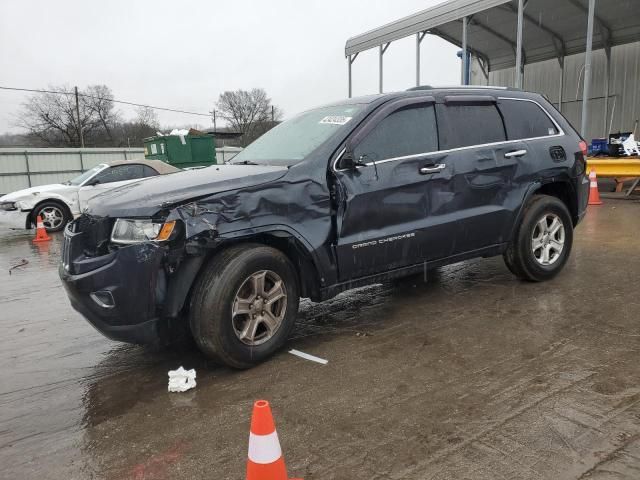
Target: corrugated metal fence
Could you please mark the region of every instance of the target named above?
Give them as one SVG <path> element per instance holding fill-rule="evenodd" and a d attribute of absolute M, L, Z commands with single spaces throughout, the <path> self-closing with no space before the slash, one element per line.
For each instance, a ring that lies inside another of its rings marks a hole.
<path fill-rule="evenodd" d="M 47 184 L 64 182 L 101 163 L 120 160 L 135 160 L 144 159 L 144 148 L 139 148 L 0 148 L 0 195 L 29 187 Z M 243 148 L 231 147 L 216 148 L 216 155 L 218 163 L 227 162 L 240 152 Z"/>
<path fill-rule="evenodd" d="M 40 185 L 64 182 L 101 163 L 119 160 L 125 160 L 144 159 L 144 150 L 140 148 L 87 148 L 83 149 L 75 148 L 0 148 L 0 194 Z"/>

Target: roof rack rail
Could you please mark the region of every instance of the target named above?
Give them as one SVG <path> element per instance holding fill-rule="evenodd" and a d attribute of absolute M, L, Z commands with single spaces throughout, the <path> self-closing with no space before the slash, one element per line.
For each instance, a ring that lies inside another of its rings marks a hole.
<path fill-rule="evenodd" d="M 521 89 L 512 87 L 498 86 L 469 85 L 463 85 L 441 86 L 422 85 L 424 86 L 419 86 L 410 88 L 405 91 L 431 90 L 436 89 L 450 89 L 452 90 L 457 89 L 461 90 L 470 89 L 475 89 L 480 90 L 484 89 L 495 90 L 520 91 L 524 91 Z"/>

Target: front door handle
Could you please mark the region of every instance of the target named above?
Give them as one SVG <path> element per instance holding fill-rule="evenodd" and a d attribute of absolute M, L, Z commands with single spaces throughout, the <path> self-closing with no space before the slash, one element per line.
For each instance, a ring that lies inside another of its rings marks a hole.
<path fill-rule="evenodd" d="M 519 150 L 512 151 L 505 153 L 505 158 L 521 157 L 527 154 L 527 150 L 523 149 Z"/>
<path fill-rule="evenodd" d="M 447 166 L 444 164 L 437 164 L 430 167 L 424 167 L 420 168 L 419 172 L 424 175 L 437 172 L 442 170 Z"/>

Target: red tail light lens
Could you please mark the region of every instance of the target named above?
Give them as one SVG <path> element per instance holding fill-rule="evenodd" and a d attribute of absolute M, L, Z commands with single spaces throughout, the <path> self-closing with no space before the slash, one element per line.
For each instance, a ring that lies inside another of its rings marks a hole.
<path fill-rule="evenodd" d="M 586 157 L 588 153 L 588 147 L 586 142 L 584 141 L 580 141 L 579 143 L 579 147 L 583 155 Z"/>

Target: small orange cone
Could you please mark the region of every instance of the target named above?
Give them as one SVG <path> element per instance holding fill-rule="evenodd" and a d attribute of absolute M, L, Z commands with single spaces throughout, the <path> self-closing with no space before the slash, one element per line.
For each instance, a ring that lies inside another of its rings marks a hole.
<path fill-rule="evenodd" d="M 258 400 L 254 404 L 251 422 L 247 465 L 246 480 L 289 480 L 288 478 L 285 464 L 270 407 L 268 402 L 264 400 Z"/>
<path fill-rule="evenodd" d="M 588 205 L 600 205 L 603 203 L 600 199 L 597 182 L 597 178 L 595 170 L 591 170 L 589 174 L 590 186 L 588 202 Z"/>
<path fill-rule="evenodd" d="M 34 243 L 38 242 L 42 242 L 51 240 L 47 233 L 43 223 L 42 217 L 38 214 L 36 225 L 36 235 L 33 241 Z"/>

